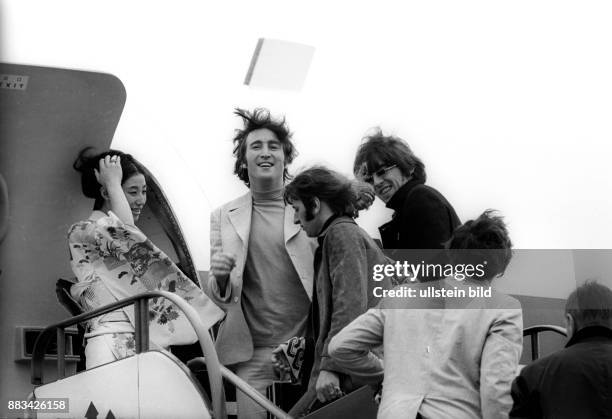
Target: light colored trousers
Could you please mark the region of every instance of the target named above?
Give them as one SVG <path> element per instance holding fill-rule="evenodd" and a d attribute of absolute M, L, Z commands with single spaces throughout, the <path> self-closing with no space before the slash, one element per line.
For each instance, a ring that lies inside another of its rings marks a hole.
<path fill-rule="evenodd" d="M 266 396 L 266 389 L 271 385 L 274 380 L 278 380 L 278 374 L 275 373 L 272 362 L 272 351 L 277 347 L 255 347 L 252 359 L 248 361 L 236 364 L 233 368 L 236 374 L 264 396 Z M 238 419 L 267 419 L 267 414 L 266 410 L 239 390 L 237 390 Z"/>

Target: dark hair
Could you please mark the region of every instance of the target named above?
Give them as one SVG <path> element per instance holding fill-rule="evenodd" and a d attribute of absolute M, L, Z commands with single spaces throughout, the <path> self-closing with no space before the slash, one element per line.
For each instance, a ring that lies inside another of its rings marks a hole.
<path fill-rule="evenodd" d="M 571 293 L 567 300 L 565 308 L 565 312 L 572 316 L 576 325 L 575 330 L 589 326 L 604 326 L 612 329 L 612 290 L 605 286 L 594 281 L 587 281 Z"/>
<path fill-rule="evenodd" d="M 353 169 L 355 176 L 360 177 L 370 174 L 386 166 L 396 165 L 406 177 L 412 176 L 415 180 L 426 181 L 425 165 L 412 151 L 406 142 L 399 137 L 383 135 L 382 131 L 379 127 L 375 127 L 373 133 L 364 137 L 361 144 L 358 149 L 355 157 Z"/>
<path fill-rule="evenodd" d="M 308 220 L 313 218 L 314 199 L 315 197 L 328 205 L 334 214 L 351 216 L 353 218 L 357 217 L 359 209 L 363 209 L 362 203 L 368 200 L 361 196 L 373 193 L 368 185 L 363 186 L 362 182 L 356 182 L 350 181 L 344 176 L 339 173 L 322 166 L 314 166 L 300 173 L 285 187 L 284 194 L 284 198 L 286 202 L 290 203 L 294 200 L 301 200 L 305 207 Z"/>
<path fill-rule="evenodd" d="M 474 265 L 486 262 L 484 269 L 485 275 L 479 279 L 491 279 L 504 273 L 512 257 L 511 244 L 507 228 L 501 216 L 494 215 L 495 211 L 490 209 L 482 213 L 477 219 L 471 220 L 456 228 L 446 245 L 448 249 L 460 251 L 451 252 L 451 258 L 456 262 L 469 263 Z"/>
<path fill-rule="evenodd" d="M 120 156 L 122 172 L 122 184 L 127 180 L 136 174 L 140 174 L 144 175 L 143 171 L 140 169 L 132 156 L 117 150 L 110 150 L 97 154 L 93 154 L 94 147 L 87 147 L 81 150 L 72 167 L 77 171 L 81 173 L 81 178 L 82 192 L 86 197 L 95 199 L 94 209 L 99 209 L 102 207 L 104 200 L 101 194 L 100 189 L 101 185 L 97 181 L 94 170 L 99 168 L 99 160 L 107 156 Z"/>
<path fill-rule="evenodd" d="M 280 120 L 276 120 L 271 117 L 269 110 L 262 108 L 257 108 L 250 112 L 236 107 L 234 114 L 242 118 L 244 125 L 243 129 L 236 130 L 236 134 L 233 140 L 234 144 L 233 154 L 236 158 L 234 169 L 234 173 L 248 186 L 250 185 L 248 174 L 248 170 L 244 167 L 246 151 L 246 137 L 253 131 L 260 129 L 267 129 L 271 131 L 275 134 L 282 146 L 285 158 L 285 166 L 283 176 L 284 181 L 291 179 L 287 167 L 294 159 L 297 153 L 291 140 L 292 134 L 285 122 L 284 118 Z"/>

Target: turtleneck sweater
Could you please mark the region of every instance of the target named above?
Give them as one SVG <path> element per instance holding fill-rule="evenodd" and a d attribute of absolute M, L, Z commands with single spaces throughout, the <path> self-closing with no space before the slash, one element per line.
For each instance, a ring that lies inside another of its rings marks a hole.
<path fill-rule="evenodd" d="M 284 228 L 285 206 L 282 189 L 265 192 L 252 192 L 253 200 L 252 215 L 247 257 L 243 279 L 242 302 L 244 314 L 252 336 L 254 346 L 275 346 L 295 336 L 303 336 L 309 308 L 310 301 L 286 250 L 284 236 Z"/>

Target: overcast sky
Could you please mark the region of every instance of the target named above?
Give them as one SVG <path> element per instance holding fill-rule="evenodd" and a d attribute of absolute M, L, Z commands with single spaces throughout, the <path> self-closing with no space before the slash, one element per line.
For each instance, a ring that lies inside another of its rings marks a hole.
<path fill-rule="evenodd" d="M 266 106 L 274 113 L 286 115 L 300 153 L 293 170 L 319 162 L 350 175 L 355 150 L 367 129 L 376 125 L 407 140 L 427 166 L 430 185 L 438 188 L 453 204 L 464 221 L 491 207 L 499 210 L 506 216 L 516 248 L 612 248 L 612 167 L 610 163 L 612 132 L 612 4 L 607 1 L 514 1 L 340 2 L 234 1 L 228 2 L 164 1 L 0 0 L 1 61 L 113 73 L 124 82 L 128 100 L 112 146 L 132 153 L 152 170 L 163 186 L 176 211 L 200 269 L 208 269 L 209 211 L 247 190 L 232 174 L 231 138 L 240 121 L 231 115 L 234 107 Z M 242 84 L 258 38 L 274 38 L 314 46 L 314 59 L 301 92 L 254 89 Z M 372 235 L 389 214 L 379 203 L 359 220 Z"/>

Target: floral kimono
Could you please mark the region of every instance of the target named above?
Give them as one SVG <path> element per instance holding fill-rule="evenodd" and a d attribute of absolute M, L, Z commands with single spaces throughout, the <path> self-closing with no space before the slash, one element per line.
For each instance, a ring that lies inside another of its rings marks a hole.
<path fill-rule="evenodd" d="M 124 224 L 112 211 L 107 215 L 100 211 L 94 211 L 90 219 L 75 224 L 69 229 L 68 237 L 71 265 L 78 282 L 72 286 L 71 293 L 86 312 L 114 302 L 146 291 L 157 290 L 173 292 L 183 298 L 198 312 L 205 327 L 209 328 L 221 319 L 224 314 L 203 292 L 179 270 L 177 266 L 136 227 Z M 87 368 L 135 354 L 134 329 L 134 310 L 132 305 L 89 320 L 86 329 L 87 346 L 86 351 Z M 170 345 L 193 344 L 197 338 L 193 328 L 183 313 L 169 300 L 160 297 L 149 300 L 149 333 L 152 346 L 166 348 Z"/>

